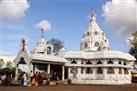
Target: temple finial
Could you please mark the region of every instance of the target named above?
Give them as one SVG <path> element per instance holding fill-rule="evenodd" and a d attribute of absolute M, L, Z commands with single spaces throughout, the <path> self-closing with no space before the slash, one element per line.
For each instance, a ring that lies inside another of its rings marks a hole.
<path fill-rule="evenodd" d="M 44 38 L 44 31 L 42 27 L 41 29 L 42 33 L 41 38 Z"/>
<path fill-rule="evenodd" d="M 93 11 L 90 17 L 90 22 L 95 21 L 96 21 L 96 14 L 94 10 Z"/>

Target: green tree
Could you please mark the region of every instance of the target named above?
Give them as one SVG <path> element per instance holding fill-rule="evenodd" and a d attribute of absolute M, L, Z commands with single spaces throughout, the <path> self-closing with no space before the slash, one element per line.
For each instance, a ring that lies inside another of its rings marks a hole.
<path fill-rule="evenodd" d="M 0 68 L 1 70 L 4 63 L 3 59 L 0 59 Z"/>
<path fill-rule="evenodd" d="M 9 69 L 13 68 L 13 62 L 9 61 L 7 61 L 6 66 L 6 68 L 11 68 Z"/>
<path fill-rule="evenodd" d="M 53 45 L 53 53 L 57 53 L 60 49 L 64 47 L 64 44 L 61 40 L 53 38 L 49 41 L 47 41 L 47 44 L 49 44 Z"/>
<path fill-rule="evenodd" d="M 135 57 L 137 60 L 137 35 L 137 31 L 133 33 L 132 32 L 132 36 L 133 38 L 129 40 L 129 41 L 131 45 L 131 49 L 130 47 L 129 53 Z M 137 63 L 137 61 L 136 59 L 135 63 Z"/>

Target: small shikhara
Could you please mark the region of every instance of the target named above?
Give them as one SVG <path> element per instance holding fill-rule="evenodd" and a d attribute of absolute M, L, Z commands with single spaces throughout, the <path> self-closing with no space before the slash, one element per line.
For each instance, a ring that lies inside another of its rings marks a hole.
<path fill-rule="evenodd" d="M 28 67 L 28 72 L 33 71 L 33 72 L 38 71 L 45 71 L 53 76 L 56 72 L 56 76 L 59 78 L 56 80 L 63 80 L 67 79 L 71 80 L 72 83 L 77 84 L 127 84 L 131 83 L 131 69 L 135 58 L 129 54 L 118 51 L 111 50 L 108 39 L 106 38 L 105 34 L 101 29 L 96 21 L 96 15 L 94 11 L 90 16 L 89 25 L 87 29 L 83 35 L 80 45 L 80 50 L 78 51 L 68 51 L 63 48 L 55 55 L 53 52 L 53 46 L 47 43 L 43 36 L 43 32 L 41 38 L 38 42 L 36 47 L 31 51 L 29 51 L 27 47 L 27 43 L 25 39 L 22 40 L 22 45 L 21 49 L 16 58 L 14 61 L 16 65 L 17 69 L 18 68 L 22 67 L 19 65 L 27 65 Z M 38 66 L 42 66 L 43 69 L 38 69 Z"/>

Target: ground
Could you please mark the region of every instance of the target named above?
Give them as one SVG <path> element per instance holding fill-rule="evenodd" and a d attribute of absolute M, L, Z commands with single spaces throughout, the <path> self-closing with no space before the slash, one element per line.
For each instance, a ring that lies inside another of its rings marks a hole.
<path fill-rule="evenodd" d="M 0 91 L 137 91 L 137 84 L 133 84 L 129 85 L 65 85 L 49 86 L 45 86 L 29 87 L 13 86 L 8 87 L 4 86 L 0 86 Z"/>

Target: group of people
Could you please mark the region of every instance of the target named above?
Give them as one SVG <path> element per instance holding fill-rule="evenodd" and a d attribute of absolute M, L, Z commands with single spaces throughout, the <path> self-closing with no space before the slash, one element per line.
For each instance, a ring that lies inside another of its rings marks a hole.
<path fill-rule="evenodd" d="M 11 84 L 12 79 L 12 75 L 10 74 L 6 74 L 5 72 L 5 74 L 1 76 L 2 85 L 6 86 L 10 86 Z"/>
<path fill-rule="evenodd" d="M 44 80 L 42 77 L 40 72 L 33 73 L 31 70 L 30 74 L 24 73 L 21 78 L 22 87 L 23 86 L 29 86 L 27 85 L 32 86 L 43 85 L 44 84 L 43 80 Z"/>

